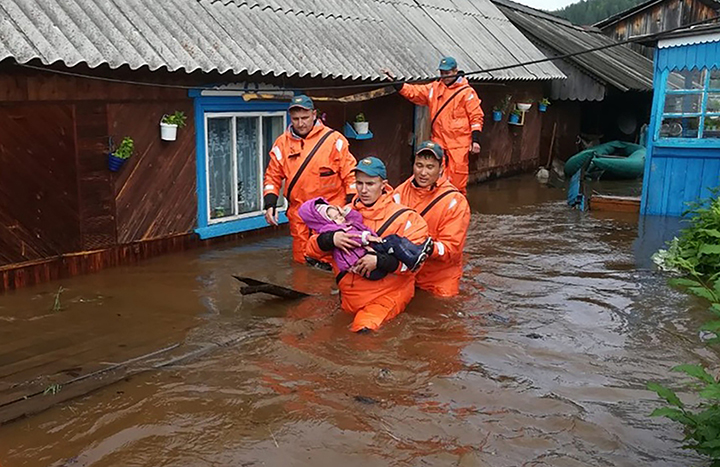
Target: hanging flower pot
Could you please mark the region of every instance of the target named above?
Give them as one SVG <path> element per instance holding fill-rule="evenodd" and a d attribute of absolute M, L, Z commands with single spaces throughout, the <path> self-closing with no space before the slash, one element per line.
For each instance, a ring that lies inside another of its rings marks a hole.
<path fill-rule="evenodd" d="M 523 103 L 522 102 L 518 102 L 516 105 L 517 109 L 524 112 L 525 111 L 529 110 L 532 106 L 532 104 L 531 102 L 527 102 Z"/>
<path fill-rule="evenodd" d="M 184 113 L 185 112 L 177 111 L 170 115 L 164 115 L 160 123 L 161 135 L 161 139 L 165 141 L 175 141 L 177 137 L 177 129 L 186 126 L 186 117 Z"/>
<path fill-rule="evenodd" d="M 161 121 L 160 125 L 161 131 L 161 139 L 165 141 L 175 141 L 177 137 L 177 133 L 178 125 L 174 124 L 162 123 Z"/>
<path fill-rule="evenodd" d="M 538 108 L 540 112 L 546 112 L 548 104 L 549 106 L 550 104 L 550 102 L 547 98 L 543 98 L 538 104 Z"/>
<path fill-rule="evenodd" d="M 118 148 L 108 154 L 108 167 L 110 171 L 117 172 L 124 164 L 127 159 L 132 155 L 134 148 L 134 143 L 131 137 L 125 137 Z"/>
<path fill-rule="evenodd" d="M 518 124 L 520 121 L 520 116 L 518 112 L 516 111 L 515 111 L 509 115 L 508 123 L 513 124 Z"/>
<path fill-rule="evenodd" d="M 369 131 L 369 122 L 367 122 L 365 117 L 363 113 L 359 113 L 356 117 L 355 121 L 353 123 L 353 127 L 355 131 L 358 135 L 363 134 L 367 134 Z"/>
<path fill-rule="evenodd" d="M 498 122 L 502 120 L 503 113 L 499 110 L 494 110 L 492 113 L 492 115 L 493 121 Z"/>
<path fill-rule="evenodd" d="M 108 156 L 108 166 L 109 170 L 113 172 L 117 172 L 122 166 L 125 162 L 127 160 L 116 156 L 112 153 L 111 152 Z"/>

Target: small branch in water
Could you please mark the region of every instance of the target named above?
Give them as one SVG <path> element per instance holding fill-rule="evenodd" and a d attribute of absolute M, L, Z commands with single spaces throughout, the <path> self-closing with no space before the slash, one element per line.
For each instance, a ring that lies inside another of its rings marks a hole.
<path fill-rule="evenodd" d="M 268 427 L 268 430 L 273 440 L 276 447 L 277 448 L 279 448 L 279 445 L 270 427 Z"/>
<path fill-rule="evenodd" d="M 62 310 L 61 302 L 60 301 L 60 294 L 66 290 L 61 285 L 55 295 L 54 302 L 52 309 L 53 312 L 58 312 Z"/>

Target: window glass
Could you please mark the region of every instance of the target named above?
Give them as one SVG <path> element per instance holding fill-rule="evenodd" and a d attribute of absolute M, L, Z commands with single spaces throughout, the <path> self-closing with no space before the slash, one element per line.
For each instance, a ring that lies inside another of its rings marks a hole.
<path fill-rule="evenodd" d="M 237 214 L 242 214 L 260 210 L 259 169 L 259 119 L 255 117 L 236 117 L 237 196 Z"/>
<path fill-rule="evenodd" d="M 720 116 L 707 116 L 704 120 L 704 124 L 703 139 L 716 139 L 720 138 Z"/>
<path fill-rule="evenodd" d="M 716 69 L 712 69 L 711 72 L 709 84 L 709 89 L 720 90 L 720 70 Z"/>
<path fill-rule="evenodd" d="M 664 117 L 660 129 L 660 137 L 665 138 L 698 138 L 699 117 Z"/>
<path fill-rule="evenodd" d="M 232 187 L 233 181 L 233 155 L 231 127 L 233 118 L 209 118 L 207 122 L 208 160 L 209 200 L 209 212 L 211 220 L 233 215 L 233 191 Z"/>
<path fill-rule="evenodd" d="M 697 69 L 691 70 L 684 69 L 686 70 L 669 72 L 667 83 L 666 90 L 687 90 L 704 89 L 705 77 L 706 69 L 698 70 Z"/>
<path fill-rule="evenodd" d="M 666 94 L 664 113 L 698 113 L 701 111 L 702 93 L 693 93 L 689 94 Z"/>

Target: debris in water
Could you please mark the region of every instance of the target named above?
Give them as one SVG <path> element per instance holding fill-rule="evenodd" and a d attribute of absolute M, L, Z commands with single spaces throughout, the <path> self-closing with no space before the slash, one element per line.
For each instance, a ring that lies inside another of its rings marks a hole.
<path fill-rule="evenodd" d="M 492 312 L 491 312 L 487 314 L 488 317 L 496 321 L 506 324 L 510 323 L 510 318 L 505 317 Z"/>
<path fill-rule="evenodd" d="M 369 405 L 377 404 L 379 402 L 375 399 L 370 397 L 359 395 L 354 395 L 354 400 L 361 403 Z"/>
<path fill-rule="evenodd" d="M 62 310 L 61 302 L 60 301 L 60 297 L 62 292 L 67 291 L 61 285 L 56 293 L 55 292 L 54 299 L 54 303 L 52 309 L 53 312 L 58 312 Z"/>
<path fill-rule="evenodd" d="M 535 333 L 530 333 L 525 336 L 532 339 L 542 339 L 543 337 L 542 335 Z"/>
<path fill-rule="evenodd" d="M 50 394 L 54 395 L 58 393 L 59 393 L 62 388 L 62 385 L 58 384 L 50 384 L 44 391 L 43 395 L 47 395 Z"/>

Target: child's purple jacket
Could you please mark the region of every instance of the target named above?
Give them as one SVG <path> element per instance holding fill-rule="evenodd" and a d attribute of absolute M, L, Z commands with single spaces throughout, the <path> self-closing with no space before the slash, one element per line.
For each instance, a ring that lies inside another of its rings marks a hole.
<path fill-rule="evenodd" d="M 370 231 L 373 236 L 377 234 L 363 224 L 362 214 L 354 210 L 350 210 L 346 217 L 346 224 L 339 224 L 327 219 L 315 208 L 316 204 L 329 204 L 324 198 L 318 197 L 304 202 L 300 207 L 298 213 L 302 220 L 310 229 L 319 234 L 335 231 L 343 231 L 347 233 L 360 235 L 364 231 Z M 358 247 L 346 252 L 336 248 L 332 252 L 336 265 L 341 272 L 350 269 L 362 257 L 367 253 L 364 247 Z"/>

